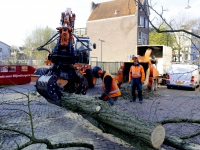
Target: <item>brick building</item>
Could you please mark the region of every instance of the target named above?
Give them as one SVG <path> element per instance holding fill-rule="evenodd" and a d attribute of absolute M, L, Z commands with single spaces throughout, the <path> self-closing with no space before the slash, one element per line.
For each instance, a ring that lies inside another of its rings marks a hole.
<path fill-rule="evenodd" d="M 134 1 L 136 0 L 114 0 L 116 1 L 111 1 L 95 4 L 92 2 L 91 6 L 92 10 L 86 24 L 87 28 L 87 34 L 90 38 L 92 43 L 96 43 L 98 48 L 91 52 L 91 57 L 96 58 L 100 61 L 106 62 L 129 61 L 131 55 L 135 54 L 136 49 L 136 45 L 147 45 L 149 42 L 149 23 L 148 19 L 149 17 L 148 0 L 140 0 L 139 4 Z"/>

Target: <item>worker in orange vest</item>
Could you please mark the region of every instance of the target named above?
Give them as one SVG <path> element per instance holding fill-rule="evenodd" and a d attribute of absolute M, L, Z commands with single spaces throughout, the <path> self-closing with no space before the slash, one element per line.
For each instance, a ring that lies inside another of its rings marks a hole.
<path fill-rule="evenodd" d="M 139 64 L 138 59 L 136 56 L 133 59 L 133 64 L 130 68 L 129 75 L 129 83 L 131 84 L 132 100 L 131 98 L 130 102 L 136 101 L 136 96 L 135 91 L 137 86 L 137 88 L 139 101 L 141 104 L 143 100 L 142 93 L 142 86 L 145 80 L 145 75 L 143 66 Z"/>
<path fill-rule="evenodd" d="M 96 66 L 93 69 L 93 75 L 97 78 L 101 78 L 102 80 L 102 90 L 103 92 L 100 97 L 97 97 L 101 100 L 107 101 L 111 104 L 109 105 L 114 105 L 114 101 L 117 101 L 118 98 L 121 94 L 121 92 L 115 80 L 111 75 L 111 74 L 105 71 L 102 71 L 102 69 L 100 67 Z"/>

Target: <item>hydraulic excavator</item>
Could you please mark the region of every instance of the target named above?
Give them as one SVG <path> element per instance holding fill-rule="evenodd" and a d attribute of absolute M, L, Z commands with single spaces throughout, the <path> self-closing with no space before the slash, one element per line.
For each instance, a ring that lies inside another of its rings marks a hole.
<path fill-rule="evenodd" d="M 85 95 L 87 91 L 88 87 L 88 82 L 86 78 L 89 77 L 88 80 L 92 80 L 91 73 L 90 69 L 83 74 L 75 68 L 75 63 L 85 63 L 82 61 L 86 60 L 86 63 L 89 63 L 88 59 L 89 59 L 88 51 L 91 51 L 89 45 L 84 42 L 77 37 L 73 32 L 74 30 L 75 16 L 69 7 L 66 11 L 61 13 L 61 18 L 60 22 L 61 26 L 57 28 L 57 33 L 49 40 L 43 45 L 37 48 L 38 51 L 44 50 L 49 52 L 48 59 L 51 63 L 51 67 L 47 70 L 45 74 L 40 76 L 37 80 L 35 85 L 38 92 L 41 95 L 48 101 L 53 104 L 60 105 L 62 95 L 62 91 L 70 93 L 82 94 Z M 83 45 L 85 49 L 77 51 L 74 47 L 74 38 Z M 52 52 L 44 47 L 55 40 L 57 40 L 57 43 Z M 95 49 L 96 45 L 94 43 L 93 48 Z"/>

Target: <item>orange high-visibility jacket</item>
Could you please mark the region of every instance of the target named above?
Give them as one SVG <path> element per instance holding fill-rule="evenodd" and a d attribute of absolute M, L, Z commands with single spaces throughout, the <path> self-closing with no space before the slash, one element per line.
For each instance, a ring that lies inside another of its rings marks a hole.
<path fill-rule="evenodd" d="M 131 82 L 132 78 L 140 78 L 141 76 L 141 82 L 144 82 L 145 80 L 145 75 L 143 66 L 141 65 L 137 66 L 139 65 L 135 66 L 133 64 L 130 68 L 129 75 L 129 82 Z"/>
<path fill-rule="evenodd" d="M 110 91 L 107 96 L 104 97 L 103 100 L 106 100 L 111 97 L 116 97 L 121 95 L 121 92 L 117 85 L 117 84 L 114 78 L 112 78 L 111 88 Z M 104 75 L 102 85 L 102 90 L 104 91 L 105 86 L 104 82 L 104 78 L 107 76 L 111 76 L 111 74 L 106 72 Z"/>

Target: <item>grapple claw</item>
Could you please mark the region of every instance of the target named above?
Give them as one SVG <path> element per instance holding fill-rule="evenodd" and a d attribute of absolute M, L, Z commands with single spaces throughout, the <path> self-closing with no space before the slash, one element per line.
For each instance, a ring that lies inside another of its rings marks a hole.
<path fill-rule="evenodd" d="M 43 75 L 39 78 L 38 79 L 36 83 L 36 88 L 39 94 L 43 96 L 47 101 L 54 104 L 59 105 L 61 104 L 61 98 L 62 94 L 61 92 L 61 88 L 57 83 L 57 76 L 53 75 Z"/>

